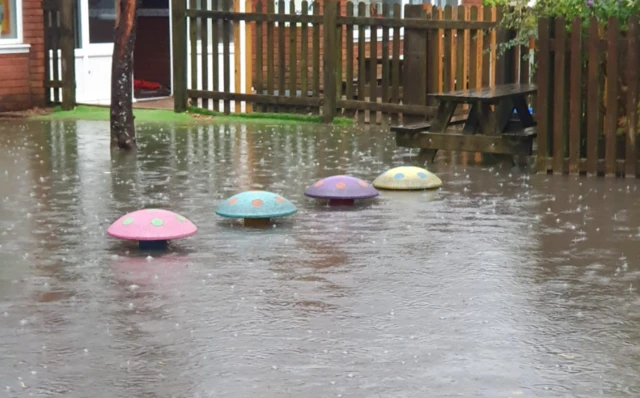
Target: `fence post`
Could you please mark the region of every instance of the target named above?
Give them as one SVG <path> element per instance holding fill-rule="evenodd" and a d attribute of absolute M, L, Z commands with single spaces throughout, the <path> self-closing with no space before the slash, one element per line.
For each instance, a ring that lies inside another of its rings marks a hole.
<path fill-rule="evenodd" d="M 172 12 L 172 38 L 173 58 L 172 62 L 173 68 L 173 78 L 174 108 L 175 112 L 182 112 L 186 111 L 187 105 L 187 98 L 186 94 L 187 88 L 187 45 L 186 41 L 187 37 L 186 16 L 186 0 L 171 0 Z"/>
<path fill-rule="evenodd" d="M 413 105 L 425 105 L 426 99 L 427 82 L 426 77 L 430 71 L 427 71 L 426 56 L 427 52 L 427 31 L 420 29 L 405 28 L 404 37 L 403 98 L 403 103 Z M 405 5 L 404 10 L 404 18 L 421 18 L 423 11 L 422 5 Z M 403 124 L 424 120 L 424 116 L 409 115 L 403 114 Z"/>
<path fill-rule="evenodd" d="M 537 101 L 535 109 L 537 122 L 537 140 L 536 163 L 536 169 L 538 173 L 547 173 L 547 163 L 549 144 L 549 138 L 551 106 L 551 77 L 550 46 L 550 24 L 548 18 L 541 18 L 538 22 L 538 38 L 536 58 L 537 62 L 536 77 L 536 81 L 538 90 L 536 95 Z"/>
<path fill-rule="evenodd" d="M 337 53 L 336 49 L 337 41 L 337 14 L 339 3 L 337 0 L 326 0 L 324 4 L 323 33 L 324 54 L 323 61 L 323 87 L 324 91 L 323 100 L 323 122 L 327 123 L 331 123 L 335 116 L 337 107 L 336 58 Z"/>
<path fill-rule="evenodd" d="M 60 3 L 60 35 L 61 65 L 62 69 L 61 76 L 63 84 L 62 89 L 62 102 L 61 106 L 63 110 L 71 110 L 75 107 L 76 99 L 75 60 L 74 52 L 75 48 L 74 41 L 74 24 L 73 9 L 75 3 L 62 1 Z"/>

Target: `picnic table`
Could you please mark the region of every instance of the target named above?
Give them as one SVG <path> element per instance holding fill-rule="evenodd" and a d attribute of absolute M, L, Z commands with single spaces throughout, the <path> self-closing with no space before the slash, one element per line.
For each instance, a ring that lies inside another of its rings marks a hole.
<path fill-rule="evenodd" d="M 422 156 L 427 155 L 432 162 L 438 149 L 458 151 L 519 155 L 523 154 L 530 155 L 535 134 L 535 123 L 527 105 L 526 96 L 536 93 L 537 89 L 534 84 L 507 84 L 496 86 L 429 94 L 426 97 L 436 99 L 438 105 L 434 119 L 430 123 L 424 122 L 395 126 L 390 129 L 396 132 L 396 142 L 398 146 L 420 148 Z M 453 121 L 452 117 L 458 106 L 466 103 L 471 105 L 467 117 Z M 462 133 L 451 132 L 452 126 L 463 124 Z M 514 120 L 514 110 L 518 117 Z"/>

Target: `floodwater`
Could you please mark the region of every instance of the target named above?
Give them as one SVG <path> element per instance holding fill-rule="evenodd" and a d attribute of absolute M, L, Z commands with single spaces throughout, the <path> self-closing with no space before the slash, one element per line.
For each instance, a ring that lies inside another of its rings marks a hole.
<path fill-rule="evenodd" d="M 138 126 L 141 149 L 136 156 L 110 155 L 107 122 L 1 122 L 0 131 L 0 397 L 328 397 L 640 397 L 640 210 L 636 180 L 532 175 L 505 166 L 457 165 L 447 162 L 433 166 L 445 185 L 433 192 L 383 192 L 379 198 L 351 209 L 332 209 L 304 197 L 303 188 L 320 178 L 344 172 L 370 181 L 389 167 L 413 163 L 415 152 L 396 148 L 392 136 L 380 128 L 351 131 L 315 125 Z M 105 232 L 110 223 L 125 213 L 144 207 L 165 207 L 185 215 L 200 227 L 197 235 L 175 242 L 166 255 L 141 253 L 134 244 L 109 238 Z M 266 189 L 282 194 L 298 206 L 299 212 L 266 230 L 246 229 L 213 213 L 220 200 L 247 189 Z"/>

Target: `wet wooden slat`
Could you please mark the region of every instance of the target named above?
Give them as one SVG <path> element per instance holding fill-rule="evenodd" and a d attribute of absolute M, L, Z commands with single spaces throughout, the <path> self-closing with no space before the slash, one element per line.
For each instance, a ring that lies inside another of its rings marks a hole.
<path fill-rule="evenodd" d="M 212 38 L 211 43 L 214 50 L 212 53 L 212 63 L 211 67 L 212 71 L 212 91 L 219 91 L 220 89 L 219 59 L 218 52 L 220 40 L 219 33 L 221 25 L 219 23 L 217 19 L 212 19 Z M 220 6 L 220 0 L 211 0 L 211 8 L 214 10 L 218 10 Z M 213 101 L 213 110 L 217 112 L 220 111 L 220 101 Z"/>
<path fill-rule="evenodd" d="M 466 45 L 466 37 L 467 31 L 460 29 L 456 31 L 456 44 L 455 42 L 456 53 L 455 87 L 451 89 L 459 90 L 464 89 L 467 87 L 468 49 Z M 466 7 L 460 5 L 457 9 L 457 20 L 466 20 Z"/>
<path fill-rule="evenodd" d="M 436 88 L 437 92 L 441 92 L 445 90 L 444 81 L 444 28 L 439 28 L 434 32 L 437 32 L 436 41 L 435 39 L 436 49 L 436 62 L 435 66 L 436 74 Z M 432 18 L 440 21 L 444 21 L 444 11 L 442 8 L 434 6 L 432 9 Z"/>
<path fill-rule="evenodd" d="M 488 86 L 492 84 L 491 77 L 491 48 L 492 32 L 485 29 L 483 38 L 482 65 L 482 86 Z M 492 7 L 482 7 L 483 13 L 483 21 L 491 21 L 493 17 Z"/>
<path fill-rule="evenodd" d="M 566 38 L 565 21 L 564 17 L 559 17 L 554 20 L 555 26 L 555 34 L 556 50 L 554 56 L 554 78 L 553 101 L 554 105 L 553 110 L 553 130 L 552 128 L 553 143 L 554 173 L 563 173 L 562 169 L 564 156 L 564 143 L 565 125 L 566 117 L 564 104 L 566 100 L 565 82 L 566 54 Z"/>
<path fill-rule="evenodd" d="M 440 42 L 437 29 L 432 29 L 427 31 L 427 54 L 426 58 L 427 66 L 427 93 L 434 93 L 441 92 L 442 88 L 439 85 L 440 80 L 439 76 L 440 68 L 442 61 L 439 57 L 440 52 L 439 47 Z M 427 6 L 424 8 L 428 8 L 427 15 L 428 19 L 437 19 L 439 14 L 436 7 L 432 6 Z M 430 101 L 429 105 L 436 105 L 434 101 Z"/>
<path fill-rule="evenodd" d="M 266 58 L 267 66 L 266 77 L 267 95 L 274 95 L 274 22 L 267 22 L 267 40 L 266 44 L 267 50 L 267 60 Z M 274 0 L 265 0 L 267 4 L 267 14 L 274 14 L 275 10 Z M 268 107 L 267 110 L 269 112 L 273 111 L 273 107 Z"/>
<path fill-rule="evenodd" d="M 470 30 L 470 41 L 469 64 L 469 88 L 479 88 L 481 81 L 478 65 L 479 59 L 478 54 L 480 54 L 482 50 L 481 44 L 482 36 L 482 31 L 476 30 Z M 476 6 L 472 6 L 469 13 L 471 22 L 477 20 L 478 16 L 478 9 Z"/>
<path fill-rule="evenodd" d="M 255 30 L 256 34 L 256 57 L 255 68 L 254 87 L 255 91 L 259 94 L 263 94 L 263 78 L 264 74 L 263 67 L 263 34 L 264 24 L 261 22 L 256 22 L 256 26 Z M 255 10 L 258 14 L 263 12 L 263 5 L 262 1 L 258 1 L 255 6 Z M 257 112 L 263 112 L 264 110 L 261 105 L 256 105 L 255 108 Z"/>
<path fill-rule="evenodd" d="M 245 72 L 244 93 L 251 93 L 254 86 L 253 77 L 254 77 L 253 70 L 253 57 L 254 51 L 253 42 L 256 35 L 256 24 L 251 22 L 245 22 L 245 39 L 244 43 L 245 49 Z M 245 0 L 245 10 L 248 12 L 253 12 L 255 7 L 252 0 Z M 249 102 L 245 102 L 245 113 L 253 113 L 253 104 Z"/>
<path fill-rule="evenodd" d="M 296 96 L 297 90 L 297 77 L 298 71 L 297 48 L 297 23 L 292 21 L 289 25 L 289 33 L 290 37 L 289 44 L 289 95 Z M 296 2 L 292 1 L 288 4 L 290 5 L 289 14 L 295 16 L 296 14 L 295 3 Z M 302 90 L 300 94 L 304 93 Z"/>
<path fill-rule="evenodd" d="M 549 124 L 550 81 L 551 71 L 549 47 L 548 46 L 550 37 L 549 20 L 545 18 L 541 18 L 538 24 L 538 42 L 537 65 L 537 86 L 538 90 L 537 97 L 536 113 L 538 122 L 537 129 L 538 133 L 537 138 L 536 169 L 539 173 L 547 171 Z"/>
<path fill-rule="evenodd" d="M 619 55 L 618 38 L 620 34 L 619 19 L 612 17 L 608 19 L 607 28 L 607 37 L 608 41 L 607 58 L 607 80 L 605 125 L 604 129 L 606 144 L 605 149 L 605 176 L 615 176 L 616 151 L 618 118 L 619 113 L 618 104 Z"/>
<path fill-rule="evenodd" d="M 343 24 L 337 24 L 336 29 L 336 45 L 335 49 L 333 53 L 335 58 L 336 72 L 335 86 L 336 100 L 342 98 L 342 82 L 344 77 L 343 70 L 343 63 L 342 50 L 344 46 L 343 37 Z M 340 18 L 342 10 L 338 2 L 337 9 L 337 13 L 336 18 Z"/>
<path fill-rule="evenodd" d="M 308 29 L 308 23 L 301 23 L 300 48 L 301 52 L 300 57 L 300 70 L 301 74 L 300 79 L 301 92 L 303 96 L 306 96 L 309 89 L 308 82 L 308 74 L 309 70 L 308 55 L 309 44 Z M 307 0 L 304 0 L 301 6 L 302 8 L 301 12 L 303 17 L 308 15 L 308 7 L 309 5 Z"/>
<path fill-rule="evenodd" d="M 198 19 L 194 17 L 189 17 L 189 50 L 190 52 L 189 57 L 191 61 L 191 90 L 199 90 L 198 83 Z M 199 6 L 197 3 L 201 3 L 206 0 L 189 0 L 189 8 L 194 9 Z M 198 98 L 191 98 L 191 105 L 198 106 Z"/>
<path fill-rule="evenodd" d="M 368 81 L 369 85 L 369 102 L 377 102 L 377 85 L 378 87 L 377 78 L 377 42 L 378 44 L 377 35 L 377 25 L 373 24 L 369 26 L 370 31 L 369 64 L 369 77 Z M 369 112 L 369 122 L 374 123 L 376 119 L 376 112 Z"/>
<path fill-rule="evenodd" d="M 324 22 L 323 47 L 325 54 L 323 61 L 323 99 L 322 118 L 325 123 L 331 122 L 335 116 L 337 105 L 337 86 L 336 65 L 337 57 L 334 51 L 338 42 L 337 35 L 338 30 L 336 29 L 339 6 L 338 0 L 326 0 L 324 4 Z"/>
<path fill-rule="evenodd" d="M 366 97 L 365 90 L 366 75 L 365 64 L 365 37 L 366 27 L 363 25 L 358 25 L 358 101 L 364 101 Z M 366 16 L 366 6 L 364 2 L 358 2 L 358 16 Z M 360 123 L 364 123 L 365 119 L 365 111 L 358 111 L 358 118 Z"/>
<path fill-rule="evenodd" d="M 395 104 L 399 103 L 399 92 L 401 82 L 400 79 L 400 28 L 394 28 L 393 34 L 392 53 L 392 57 L 391 98 L 391 103 Z M 393 18 L 397 19 L 401 19 L 401 9 L 400 4 L 396 3 L 393 6 Z M 393 122 L 398 122 L 400 114 L 394 114 Z"/>
<path fill-rule="evenodd" d="M 354 75 L 353 70 L 354 62 L 354 58 L 353 45 L 354 47 L 353 25 L 346 25 L 346 66 L 345 89 L 346 99 L 353 100 L 353 87 Z M 346 5 L 346 16 L 353 16 L 354 10 L 354 3 L 350 1 Z"/>
<path fill-rule="evenodd" d="M 241 57 L 242 47 L 240 37 L 240 21 L 234 21 L 232 24 L 234 54 L 233 58 L 234 66 L 234 92 L 238 93 L 242 93 L 241 83 L 242 85 L 241 72 Z M 234 0 L 232 5 L 234 13 L 240 14 L 240 1 L 244 0 Z M 234 101 L 234 113 L 241 113 L 241 101 Z"/>
<path fill-rule="evenodd" d="M 209 88 L 209 78 L 208 74 L 209 68 L 209 51 L 208 53 L 209 45 L 208 37 L 209 33 L 209 19 L 205 18 L 200 21 L 201 52 L 201 56 L 202 90 L 207 92 Z M 208 99 L 201 99 L 202 103 L 202 108 L 208 109 Z M 203 9 L 206 9 L 208 0 L 201 0 Z M 217 55 L 217 51 L 213 51 L 214 55 L 215 57 Z M 215 75 L 211 78 L 216 79 Z"/>
<path fill-rule="evenodd" d="M 598 171 L 598 138 L 600 114 L 600 98 L 599 94 L 600 90 L 600 79 L 599 75 L 600 53 L 598 46 L 599 35 L 598 28 L 598 23 L 595 17 L 590 20 L 589 27 L 589 33 L 586 41 L 588 48 L 587 92 L 586 105 L 587 128 L 586 153 L 587 158 L 586 171 L 588 175 L 596 175 Z"/>
<path fill-rule="evenodd" d="M 285 91 L 285 82 L 287 69 L 285 48 L 285 22 L 278 22 L 278 29 L 277 27 L 278 35 L 278 73 L 277 71 L 278 79 L 278 83 L 277 87 L 278 91 L 278 95 L 284 95 Z M 277 11 L 279 15 L 285 15 L 285 1 L 278 1 L 278 9 Z"/>
<path fill-rule="evenodd" d="M 626 139 L 625 174 L 626 178 L 635 178 L 637 173 L 638 146 L 636 140 L 637 136 L 638 116 L 638 98 L 640 87 L 640 73 L 639 69 L 640 55 L 639 56 L 640 49 L 638 37 L 640 36 L 639 20 L 637 15 L 633 15 L 628 22 L 628 31 L 627 36 L 628 40 L 627 55 L 627 105 L 628 123 Z"/>
<path fill-rule="evenodd" d="M 389 28 L 383 26 L 382 31 L 382 44 L 381 48 L 382 66 L 382 102 L 389 102 L 390 99 L 389 94 L 389 81 L 390 73 L 389 66 L 390 68 L 389 59 Z M 383 18 L 389 18 L 390 12 L 389 4 L 385 3 L 383 5 Z"/>
<path fill-rule="evenodd" d="M 230 92 L 231 70 L 232 68 L 231 63 L 232 59 L 230 53 L 231 20 L 223 20 L 223 88 L 224 92 L 228 93 Z M 226 11 L 230 11 L 232 7 L 231 0 L 222 0 L 223 8 Z M 230 100 L 224 100 L 224 114 L 230 114 Z"/>
<path fill-rule="evenodd" d="M 571 47 L 570 72 L 570 92 L 569 96 L 570 100 L 569 123 L 569 174 L 575 174 L 579 173 L 579 163 L 580 133 L 582 121 L 582 104 L 583 100 L 582 95 L 582 35 L 577 32 L 581 32 L 581 25 L 582 21 L 579 17 L 575 17 L 572 24 Z"/>
<path fill-rule="evenodd" d="M 320 85 L 320 37 L 319 24 L 313 24 L 313 34 L 312 32 L 313 39 L 312 47 L 313 57 L 312 63 L 313 63 L 312 71 L 312 75 L 313 97 L 319 97 Z M 318 1 L 313 1 L 313 12 L 314 16 L 320 16 L 320 6 Z"/>
<path fill-rule="evenodd" d="M 443 41 L 443 69 L 442 73 L 443 79 L 443 91 L 449 91 L 454 89 L 450 85 L 452 77 L 451 71 L 454 66 L 454 61 L 452 55 L 452 37 L 455 31 L 444 29 L 443 32 L 444 36 Z M 446 20 L 452 20 L 453 16 L 452 11 L 452 7 L 449 5 L 445 5 L 443 12 L 443 18 Z"/>

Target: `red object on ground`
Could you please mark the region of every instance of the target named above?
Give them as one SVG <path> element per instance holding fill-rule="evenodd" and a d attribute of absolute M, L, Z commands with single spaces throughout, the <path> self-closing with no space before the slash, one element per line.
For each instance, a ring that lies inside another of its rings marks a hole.
<path fill-rule="evenodd" d="M 134 82 L 134 88 L 138 89 L 155 90 L 160 89 L 161 85 L 159 83 L 147 81 L 139 79 L 135 79 Z"/>

